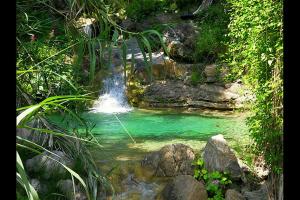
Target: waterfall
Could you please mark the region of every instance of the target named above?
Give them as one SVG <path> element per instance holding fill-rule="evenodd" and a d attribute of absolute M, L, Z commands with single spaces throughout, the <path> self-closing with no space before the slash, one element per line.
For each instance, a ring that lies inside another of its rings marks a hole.
<path fill-rule="evenodd" d="M 121 72 L 114 72 L 112 76 L 105 79 L 104 82 L 104 90 L 99 97 L 97 101 L 96 100 L 91 110 L 91 112 L 109 113 L 110 114 L 123 113 L 128 112 L 132 110 L 132 107 L 128 104 L 127 99 L 125 93 L 125 87 L 123 73 Z"/>

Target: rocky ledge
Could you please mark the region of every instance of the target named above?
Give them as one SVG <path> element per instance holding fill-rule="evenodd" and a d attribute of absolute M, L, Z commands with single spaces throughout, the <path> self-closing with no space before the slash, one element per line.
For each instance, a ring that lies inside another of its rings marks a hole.
<path fill-rule="evenodd" d="M 230 84 L 207 83 L 200 85 L 194 86 L 189 84 L 185 84 L 183 81 L 177 80 L 168 80 L 166 81 L 158 81 L 146 87 L 145 91 L 141 100 L 141 107 L 182 107 L 186 108 L 190 107 L 195 108 L 207 108 L 225 110 L 230 110 L 243 107 L 246 101 L 252 97 L 246 91 L 243 85 L 238 82 Z"/>

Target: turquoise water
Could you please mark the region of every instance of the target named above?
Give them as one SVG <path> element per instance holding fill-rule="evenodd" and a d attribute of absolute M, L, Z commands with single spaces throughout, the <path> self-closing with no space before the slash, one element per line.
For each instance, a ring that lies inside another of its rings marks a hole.
<path fill-rule="evenodd" d="M 204 145 L 208 138 L 217 134 L 223 134 L 226 139 L 233 139 L 238 140 L 248 133 L 246 125 L 243 117 L 226 117 L 211 116 L 192 113 L 180 113 L 175 111 L 171 112 L 157 111 L 141 110 L 135 109 L 133 112 L 118 114 L 116 119 L 116 116 L 111 114 L 95 113 L 86 112 L 81 114 L 81 117 L 85 119 L 90 125 L 92 127 L 91 131 L 95 137 L 99 138 L 100 143 L 104 146 L 104 151 L 110 152 L 110 156 L 115 157 L 123 154 L 123 157 L 128 157 L 130 155 L 156 150 L 167 144 L 178 143 L 183 143 L 189 145 L 194 149 L 198 150 L 204 147 Z M 64 118 L 60 115 L 54 115 L 49 118 L 60 126 L 67 127 L 71 130 L 79 125 L 77 121 L 64 116 Z M 129 132 L 136 142 L 135 144 L 127 134 L 125 129 Z M 125 128 L 123 128 L 117 118 L 121 121 Z M 83 130 L 80 126 L 78 130 Z"/>

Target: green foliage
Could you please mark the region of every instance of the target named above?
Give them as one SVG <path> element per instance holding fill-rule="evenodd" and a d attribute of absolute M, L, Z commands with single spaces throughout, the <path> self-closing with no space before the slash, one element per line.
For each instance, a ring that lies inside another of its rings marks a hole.
<path fill-rule="evenodd" d="M 190 6 L 194 5 L 195 7 L 199 6 L 201 2 L 200 2 L 197 0 L 165 0 L 165 3 L 168 7 L 169 5 L 172 10 L 172 7 L 175 11 L 176 8 L 181 9 L 183 9 L 189 6 Z"/>
<path fill-rule="evenodd" d="M 247 121 L 251 135 L 256 143 L 256 149 L 258 154 L 263 154 L 267 163 L 274 172 L 281 172 L 283 159 L 283 146 L 282 142 L 283 138 L 283 25 L 282 21 L 283 15 L 283 5 L 282 0 L 270 1 L 261 1 L 257 0 L 241 1 L 227 0 L 232 5 L 229 13 L 231 20 L 229 25 L 228 42 L 228 51 L 226 55 L 226 60 L 229 64 L 231 71 L 231 75 L 227 78 L 233 80 L 242 77 L 256 95 L 256 99 L 252 106 L 253 114 Z"/>
<path fill-rule="evenodd" d="M 197 71 L 193 71 L 191 75 L 191 83 L 192 85 L 196 85 L 200 82 L 201 78 L 201 76 Z"/>
<path fill-rule="evenodd" d="M 155 14 L 156 12 L 161 10 L 163 5 L 163 2 L 159 0 L 133 0 L 131 3 L 130 2 L 126 8 L 126 13 L 128 17 L 134 20 L 139 21 L 143 19 L 147 16 Z"/>
<path fill-rule="evenodd" d="M 196 48 L 195 57 L 196 61 L 202 61 L 211 62 L 217 59 L 219 54 L 224 52 L 226 50 L 224 42 L 226 38 L 225 35 L 227 32 L 227 26 L 229 22 L 229 18 L 227 12 L 226 14 L 225 10 L 228 6 L 224 3 L 217 3 L 211 5 L 208 9 L 198 14 L 197 19 L 199 22 L 200 31 L 196 43 Z"/>
<path fill-rule="evenodd" d="M 191 81 L 191 84 L 195 86 L 196 85 L 200 83 L 203 83 L 205 79 L 204 74 L 204 65 L 194 65 L 192 69 L 191 78 L 190 77 Z"/>
<path fill-rule="evenodd" d="M 205 185 L 206 189 L 208 193 L 208 199 L 213 200 L 223 200 L 224 198 L 224 194 L 227 186 L 233 182 L 229 179 L 229 175 L 225 172 L 220 172 L 216 171 L 212 172 L 208 172 L 205 168 L 203 159 L 199 158 L 192 163 L 195 167 L 194 172 L 194 178 L 200 181 L 203 181 Z"/>
<path fill-rule="evenodd" d="M 169 11 L 173 12 L 177 10 L 182 10 L 193 5 L 198 6 L 199 2 L 196 0 L 132 0 L 125 8 L 127 16 L 134 20 L 139 21 L 150 15 L 154 15 L 158 12 L 161 11 L 169 12 Z"/>

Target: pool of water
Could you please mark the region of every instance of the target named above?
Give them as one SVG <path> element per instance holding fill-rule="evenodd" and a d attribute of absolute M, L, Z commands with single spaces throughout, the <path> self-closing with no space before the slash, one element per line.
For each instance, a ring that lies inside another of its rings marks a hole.
<path fill-rule="evenodd" d="M 248 131 L 245 123 L 244 116 L 218 116 L 196 113 L 185 113 L 173 111 L 141 110 L 135 108 L 132 112 L 117 114 L 110 114 L 86 112 L 80 115 L 94 128 L 90 129 L 94 136 L 98 138 L 100 143 L 103 147 L 102 150 L 94 150 L 97 156 L 99 161 L 118 160 L 132 160 L 139 159 L 147 152 L 154 151 L 159 149 L 166 144 L 181 143 L 189 145 L 196 151 L 201 150 L 204 146 L 209 137 L 218 134 L 223 134 L 227 140 L 238 140 L 248 135 Z M 68 117 L 63 117 L 60 115 L 53 115 L 49 118 L 58 125 L 71 129 L 76 128 L 82 129 L 75 120 Z"/>
<path fill-rule="evenodd" d="M 230 113 L 228 115 L 223 112 L 216 115 L 209 112 L 205 114 L 204 112 L 184 112 L 176 110 L 148 110 L 134 109 L 132 112 L 117 114 L 111 114 L 87 112 L 82 113 L 81 117 L 86 120 L 91 128 L 92 134 L 98 139 L 103 148 L 90 148 L 92 154 L 99 168 L 104 174 L 108 174 L 110 181 L 113 186 L 117 196 L 115 199 L 140 199 L 144 200 L 157 199 L 155 196 L 161 192 L 170 178 L 168 177 L 153 177 L 151 172 L 141 166 L 140 162 L 146 153 L 157 150 L 168 144 L 182 143 L 188 145 L 194 149 L 195 153 L 200 153 L 209 138 L 214 135 L 222 133 L 229 143 L 234 142 L 238 144 L 242 143 L 249 138 L 245 120 L 246 114 L 234 114 Z M 72 131 L 75 127 L 79 132 L 84 130 L 75 119 L 68 116 L 56 115 L 52 115 L 48 117 L 56 124 Z M 133 183 L 126 181 L 133 177 L 137 182 Z M 129 137 L 128 132 L 133 139 Z"/>

